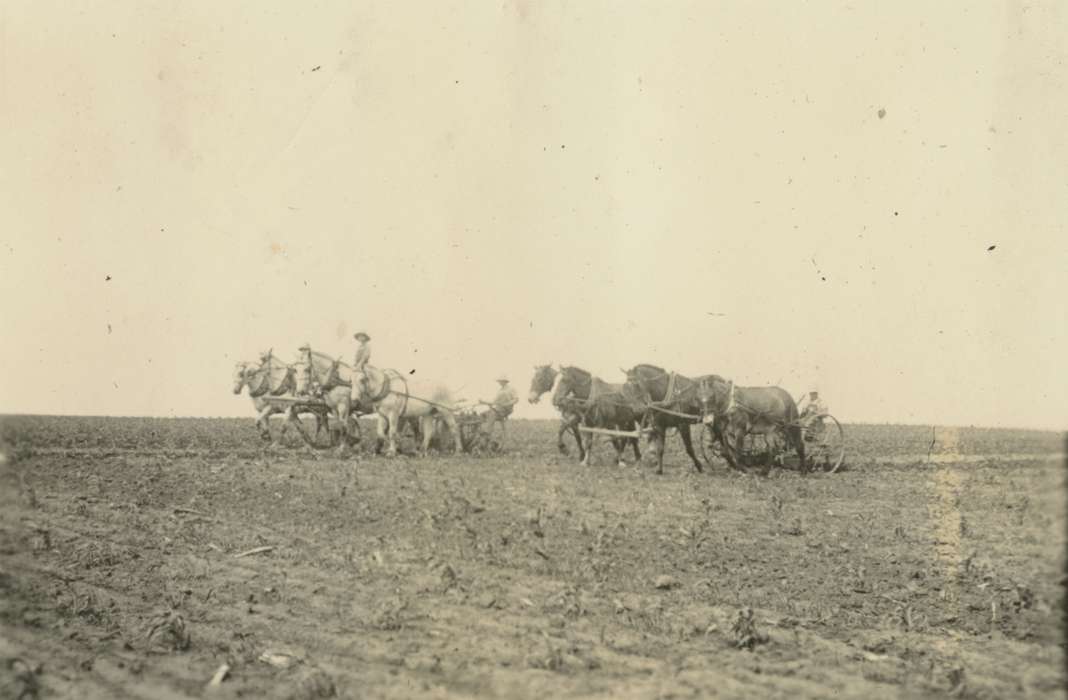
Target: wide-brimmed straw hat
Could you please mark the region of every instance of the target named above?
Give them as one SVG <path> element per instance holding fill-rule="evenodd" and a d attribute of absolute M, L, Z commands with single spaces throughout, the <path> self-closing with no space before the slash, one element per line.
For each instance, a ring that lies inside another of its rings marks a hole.
<path fill-rule="evenodd" d="M 499 382 L 508 383 L 509 379 L 505 376 L 501 375 L 497 377 L 496 381 Z"/>
<path fill-rule="evenodd" d="M 371 340 L 370 336 L 366 333 L 361 331 L 354 334 L 354 339 L 367 341 Z"/>

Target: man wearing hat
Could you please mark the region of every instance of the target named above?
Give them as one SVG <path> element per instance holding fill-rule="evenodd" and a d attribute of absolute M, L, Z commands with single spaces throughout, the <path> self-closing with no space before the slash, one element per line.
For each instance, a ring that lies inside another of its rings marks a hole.
<path fill-rule="evenodd" d="M 367 333 L 361 331 L 354 334 L 354 338 L 358 343 L 354 358 L 352 370 L 352 381 L 351 398 L 354 403 L 358 403 L 361 395 L 367 391 L 368 379 L 366 368 L 371 356 L 370 337 Z"/>
<path fill-rule="evenodd" d="M 483 415 L 487 429 L 491 429 L 493 424 L 497 422 L 501 424 L 503 434 L 505 421 L 511 414 L 519 399 L 517 393 L 509 384 L 508 377 L 501 376 L 496 379 L 500 386 L 499 390 L 492 402 L 484 402 L 490 407 Z"/>
<path fill-rule="evenodd" d="M 823 420 L 817 416 L 827 413 L 826 407 L 820 398 L 817 390 L 811 390 L 806 398 L 803 398 L 799 407 L 800 411 L 800 419 L 809 429 L 805 431 L 806 440 L 811 441 L 815 439 L 815 435 L 819 433 L 823 427 Z"/>

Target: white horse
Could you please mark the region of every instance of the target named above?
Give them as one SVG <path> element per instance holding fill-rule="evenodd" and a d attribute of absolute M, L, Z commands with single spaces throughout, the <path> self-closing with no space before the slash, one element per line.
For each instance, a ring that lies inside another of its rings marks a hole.
<path fill-rule="evenodd" d="M 267 401 L 267 397 L 291 395 L 295 388 L 292 368 L 277 360 L 269 352 L 264 354 L 263 359 L 260 364 L 244 361 L 236 363 L 233 375 L 233 394 L 238 395 L 247 385 L 249 394 L 257 414 L 255 423 L 265 441 L 271 441 L 269 425 L 269 416 L 285 413 L 285 418 L 278 440 L 271 444 L 278 445 L 284 436 L 288 426 L 292 423 L 307 444 L 313 444 L 299 420 L 298 413 L 310 413 L 316 417 L 316 437 L 326 428 L 329 434 L 328 426 L 327 411 L 303 405 L 299 410 L 295 407 L 284 409 Z"/>
<path fill-rule="evenodd" d="M 368 366 L 366 369 L 369 381 L 359 389 L 358 399 L 361 404 L 373 406 L 378 418 L 378 435 L 379 447 L 383 441 L 388 443 L 387 456 L 397 455 L 397 443 L 403 420 L 418 418 L 422 437 L 421 455 L 426 454 L 435 431 L 437 419 L 443 420 L 453 433 L 457 453 L 462 451 L 462 443 L 454 412 L 455 402 L 452 392 L 441 384 L 422 379 L 418 380 L 411 379 L 394 370 L 383 370 Z"/>
<path fill-rule="evenodd" d="M 313 388 L 308 385 L 312 382 L 316 384 L 317 396 L 326 404 L 327 410 L 337 418 L 341 437 L 338 447 L 339 454 L 344 453 L 347 444 L 360 441 L 360 429 L 358 420 L 360 407 L 351 401 L 351 368 L 339 359 L 334 359 L 324 353 L 308 351 L 311 364 L 307 371 L 295 372 L 295 387 L 298 395 L 305 395 Z M 379 425 L 379 434 L 383 432 L 383 426 Z"/>

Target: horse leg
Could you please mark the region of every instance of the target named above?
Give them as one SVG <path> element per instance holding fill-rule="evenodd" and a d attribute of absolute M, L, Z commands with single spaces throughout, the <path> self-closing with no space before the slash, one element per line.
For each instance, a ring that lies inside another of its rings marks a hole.
<path fill-rule="evenodd" d="M 306 445 L 310 446 L 314 446 L 314 443 L 311 437 L 305 429 L 300 419 L 298 411 L 294 408 L 291 415 L 291 419 L 298 433 Z"/>
<path fill-rule="evenodd" d="M 585 462 L 587 454 L 583 442 L 582 435 L 579 427 L 581 423 L 581 419 L 576 415 L 571 419 L 570 423 L 571 431 L 575 438 L 579 452 L 580 461 Z"/>
<path fill-rule="evenodd" d="M 292 407 L 285 409 L 283 415 L 283 419 L 280 431 L 278 436 L 271 444 L 271 448 L 278 448 L 283 446 L 284 442 L 284 438 L 289 426 L 290 421 L 291 419 Z"/>
<path fill-rule="evenodd" d="M 791 426 L 788 431 L 798 453 L 800 461 L 801 474 L 808 474 L 809 467 L 805 452 L 804 438 L 804 434 L 802 430 L 799 426 Z"/>
<path fill-rule="evenodd" d="M 275 413 L 276 409 L 270 406 L 266 406 L 258 415 L 256 421 L 256 425 L 260 432 L 261 438 L 266 442 L 270 442 L 272 438 L 269 428 L 269 417 Z"/>
<path fill-rule="evenodd" d="M 314 444 L 300 421 L 298 412 L 296 406 L 291 406 L 286 413 L 286 424 L 291 423 L 302 439 L 305 444 L 312 447 Z"/>
<path fill-rule="evenodd" d="M 420 429 L 422 433 L 422 440 L 421 455 L 425 457 L 428 453 L 431 440 L 435 432 L 435 418 L 433 414 L 429 414 L 420 418 Z"/>
<path fill-rule="evenodd" d="M 713 439 L 719 443 L 721 449 L 721 453 L 731 468 L 738 469 L 724 430 L 723 420 L 718 417 L 714 420 L 713 427 Z"/>
<path fill-rule="evenodd" d="M 651 434 L 651 439 L 654 457 L 657 465 L 657 475 L 663 475 L 663 462 L 666 440 L 666 430 L 662 425 L 655 425 Z"/>
<path fill-rule="evenodd" d="M 739 469 L 733 451 L 729 436 L 731 431 L 730 424 L 720 426 L 718 417 L 713 426 L 714 436 L 719 442 L 722 449 L 722 453 L 729 466 L 733 469 Z"/>
<path fill-rule="evenodd" d="M 694 466 L 698 472 L 703 472 L 703 467 L 696 455 L 693 447 L 690 426 L 689 424 L 682 424 L 678 426 L 678 430 L 683 442 L 687 453 L 690 457 Z"/>
<path fill-rule="evenodd" d="M 461 433 L 454 414 L 449 411 L 442 411 L 440 415 L 442 419 L 446 424 L 454 437 L 455 451 L 458 455 L 463 453 L 463 449 Z"/>
<path fill-rule="evenodd" d="M 622 467 L 626 466 L 625 462 L 623 458 L 623 453 L 626 447 L 627 439 L 613 436 L 611 442 L 616 453 L 617 466 Z M 622 429 L 621 425 L 617 424 L 615 429 Z"/>
<path fill-rule="evenodd" d="M 746 471 L 749 466 L 744 454 L 745 448 L 745 440 L 750 431 L 750 425 L 748 421 L 743 419 L 728 421 L 726 434 L 732 444 L 729 446 L 728 453 L 733 455 L 733 460 L 730 462 L 733 467 L 742 471 Z"/>
<path fill-rule="evenodd" d="M 557 447 L 560 454 L 564 455 L 568 455 L 569 451 L 563 440 L 563 436 L 569 429 L 569 424 L 567 420 L 562 418 L 558 428 L 557 441 Z"/>
<path fill-rule="evenodd" d="M 283 411 L 283 419 L 279 434 L 271 443 L 271 448 L 281 448 L 284 444 L 284 438 L 291 421 L 292 406 Z"/>
<path fill-rule="evenodd" d="M 398 454 L 397 439 L 401 426 L 401 419 L 399 407 L 391 410 L 387 417 L 387 432 L 386 434 L 387 442 L 386 457 L 394 457 Z"/>
<path fill-rule="evenodd" d="M 594 433 L 587 432 L 585 438 L 584 455 L 579 463 L 585 467 L 590 466 L 594 443 L 596 436 Z M 577 431 L 579 435 L 583 435 L 581 431 Z"/>
<path fill-rule="evenodd" d="M 328 442 L 328 447 L 336 447 L 336 439 L 335 428 L 331 427 L 329 419 L 329 411 L 320 412 L 316 410 L 315 414 L 317 422 L 316 439 L 318 443 L 320 429 L 325 430 Z"/>
<path fill-rule="evenodd" d="M 359 416 L 350 408 L 348 419 L 348 423 L 345 427 L 343 434 L 350 446 L 362 443 L 362 432 L 359 421 Z"/>
<path fill-rule="evenodd" d="M 320 431 L 325 431 L 327 436 L 329 448 L 336 446 L 335 435 L 330 426 L 329 411 L 318 411 L 315 413 L 317 422 L 316 435 L 316 440 L 318 441 Z"/>
<path fill-rule="evenodd" d="M 374 454 L 378 455 L 381 454 L 383 446 L 386 441 L 386 437 L 388 426 L 388 418 L 380 413 L 376 413 L 376 441 L 374 449 Z"/>
<path fill-rule="evenodd" d="M 349 433 L 348 429 L 350 410 L 350 402 L 347 397 L 336 403 L 335 410 L 337 415 L 340 434 L 336 447 L 336 452 L 339 457 L 344 454 L 349 443 Z"/>

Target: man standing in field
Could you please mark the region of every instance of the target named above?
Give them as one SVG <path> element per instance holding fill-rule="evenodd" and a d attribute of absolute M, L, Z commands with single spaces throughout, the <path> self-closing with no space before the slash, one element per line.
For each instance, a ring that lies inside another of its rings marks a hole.
<path fill-rule="evenodd" d="M 358 343 L 353 362 L 351 385 L 351 400 L 355 405 L 359 405 L 361 396 L 368 391 L 368 379 L 366 368 L 371 357 L 370 336 L 366 333 L 361 331 L 354 334 L 354 338 Z"/>
<path fill-rule="evenodd" d="M 297 395 L 304 396 L 316 394 L 318 388 L 316 384 L 312 363 L 311 348 L 309 343 L 305 343 L 298 349 L 300 356 L 296 367 L 297 373 Z"/>

